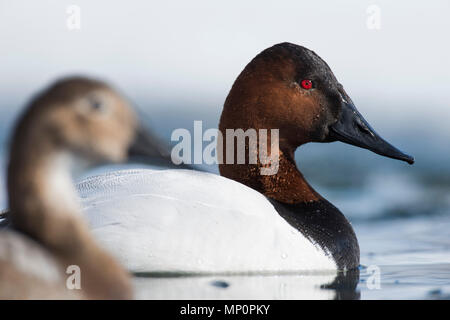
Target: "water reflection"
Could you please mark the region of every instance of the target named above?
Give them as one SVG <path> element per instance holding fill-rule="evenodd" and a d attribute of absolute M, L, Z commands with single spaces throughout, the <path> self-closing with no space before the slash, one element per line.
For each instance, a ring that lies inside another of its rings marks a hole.
<path fill-rule="evenodd" d="M 329 300 L 338 299 L 360 299 L 360 293 L 357 287 L 359 280 L 359 269 L 335 274 L 303 274 L 261 275 L 187 276 L 166 276 L 146 274 L 137 276 L 134 281 L 137 299 L 238 299 L 325 299 Z"/>
<path fill-rule="evenodd" d="M 327 284 L 321 286 L 322 289 L 333 290 L 335 291 L 335 295 L 334 300 L 360 300 L 361 295 L 358 289 L 357 291 L 358 282 L 359 284 L 360 273 L 359 269 L 354 269 L 349 271 L 343 272 L 339 272 L 335 278 L 332 283 Z"/>

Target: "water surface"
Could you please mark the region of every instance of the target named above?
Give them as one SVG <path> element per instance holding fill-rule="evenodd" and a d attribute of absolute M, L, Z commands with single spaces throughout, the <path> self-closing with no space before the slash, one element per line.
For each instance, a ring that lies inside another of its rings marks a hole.
<path fill-rule="evenodd" d="M 429 150 L 421 152 L 416 139 L 405 142 L 418 161 L 413 167 L 374 155 L 366 151 L 339 144 L 304 146 L 297 154 L 297 162 L 306 177 L 317 190 L 339 208 L 351 221 L 359 240 L 361 251 L 361 266 L 358 275 L 313 274 L 245 275 L 174 276 L 162 275 L 135 278 L 138 298 L 161 299 L 350 299 L 450 299 L 450 165 L 448 150 L 434 150 L 431 157 Z M 0 208 L 6 208 L 4 162 L 0 157 Z M 206 168 L 213 172 L 218 172 L 216 167 Z M 106 170 L 102 168 L 89 174 Z"/>

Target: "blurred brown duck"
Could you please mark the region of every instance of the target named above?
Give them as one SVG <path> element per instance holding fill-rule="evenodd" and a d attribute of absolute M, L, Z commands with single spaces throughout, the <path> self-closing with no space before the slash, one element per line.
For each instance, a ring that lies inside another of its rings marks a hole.
<path fill-rule="evenodd" d="M 133 297 L 129 274 L 111 255 L 97 244 L 83 218 L 75 189 L 72 183 L 71 172 L 107 162 L 121 162 L 127 158 L 127 152 L 138 146 L 133 144 L 140 130 L 134 113 L 126 101 L 104 82 L 78 77 L 59 81 L 36 97 L 19 120 L 12 139 L 8 172 L 8 187 L 11 228 L 0 230 L 0 299 L 39 299 L 52 298 L 61 299 L 72 298 L 95 299 L 128 299 Z M 67 268 L 74 265 L 81 271 L 81 290 L 69 290 L 66 286 Z"/>

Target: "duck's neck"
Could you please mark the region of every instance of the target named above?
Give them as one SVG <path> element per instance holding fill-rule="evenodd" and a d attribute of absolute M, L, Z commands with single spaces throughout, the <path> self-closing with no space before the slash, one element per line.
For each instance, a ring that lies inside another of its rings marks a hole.
<path fill-rule="evenodd" d="M 106 252 L 97 245 L 90 233 L 88 226 L 84 223 L 71 177 L 72 156 L 64 153 L 47 150 L 42 145 L 43 150 L 33 153 L 31 149 L 28 155 L 19 157 L 12 154 L 8 172 L 9 203 L 11 210 L 11 219 L 13 227 L 17 230 L 28 235 L 52 253 L 60 263 L 64 273 L 69 266 L 74 265 L 79 266 L 81 273 L 81 286 L 84 294 L 90 298 L 129 298 L 131 293 L 127 272 Z"/>
<path fill-rule="evenodd" d="M 319 245 L 324 251 L 331 254 L 338 268 L 343 270 L 356 268 L 359 264 L 359 248 L 356 236 L 350 224 L 340 211 L 330 203 L 321 197 L 307 182 L 296 166 L 294 159 L 295 148 L 287 147 L 280 144 L 282 146 L 279 150 L 279 162 L 278 171 L 272 175 L 261 175 L 262 166 L 260 162 L 254 165 L 244 164 L 223 164 L 219 165 L 221 175 L 242 183 L 258 191 L 266 196 L 273 205 L 275 209 L 287 222 L 315 244 Z"/>
<path fill-rule="evenodd" d="M 317 201 L 323 199 L 308 183 L 298 169 L 295 162 L 294 157 L 295 148 L 287 147 L 279 148 L 279 156 L 278 169 L 276 173 L 271 175 L 261 175 L 261 169 L 263 166 L 259 160 L 257 164 L 220 164 L 219 168 L 221 175 L 242 183 L 258 191 L 271 199 L 290 204 L 303 203 Z"/>

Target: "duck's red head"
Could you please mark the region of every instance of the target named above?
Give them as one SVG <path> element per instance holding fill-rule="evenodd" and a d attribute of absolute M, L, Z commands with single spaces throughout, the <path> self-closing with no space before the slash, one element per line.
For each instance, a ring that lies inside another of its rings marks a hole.
<path fill-rule="evenodd" d="M 293 158 L 296 147 L 308 142 L 325 142 L 340 141 L 368 149 L 381 155 L 413 163 L 413 158 L 403 153 L 381 138 L 370 126 L 357 110 L 341 84 L 337 80 L 328 65 L 314 52 L 304 47 L 289 43 L 281 43 L 264 50 L 249 63 L 237 78 L 226 100 L 220 121 L 219 128 L 224 137 L 224 145 L 226 145 L 225 129 L 279 129 L 280 171 L 273 177 L 261 177 L 255 169 L 259 165 L 221 164 L 220 171 L 222 175 L 244 183 L 278 200 L 292 202 L 314 200 L 319 196 L 313 191 L 304 191 L 303 195 L 295 194 L 285 189 L 279 181 L 283 180 L 288 185 L 298 175 Z M 305 186 L 299 189 L 310 189 L 305 181 Z M 280 190 L 288 195 L 282 197 Z"/>

